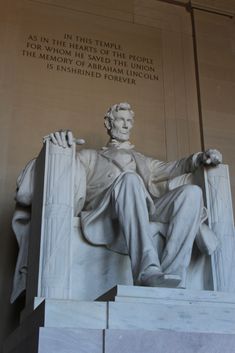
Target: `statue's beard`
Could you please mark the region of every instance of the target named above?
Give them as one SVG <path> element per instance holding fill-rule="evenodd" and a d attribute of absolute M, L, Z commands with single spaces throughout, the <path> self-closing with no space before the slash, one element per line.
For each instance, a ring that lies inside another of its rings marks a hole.
<path fill-rule="evenodd" d="M 112 139 L 116 139 L 118 141 L 123 142 L 128 141 L 130 136 L 130 132 L 121 132 L 121 131 L 114 128 L 113 127 L 110 131 L 109 129 L 109 134 Z"/>

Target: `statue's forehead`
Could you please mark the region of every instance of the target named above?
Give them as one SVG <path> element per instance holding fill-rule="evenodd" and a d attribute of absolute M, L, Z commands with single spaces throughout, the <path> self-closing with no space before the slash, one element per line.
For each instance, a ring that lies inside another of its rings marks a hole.
<path fill-rule="evenodd" d="M 134 119 L 131 112 L 128 110 L 117 110 L 119 111 L 114 111 L 113 113 L 114 119 L 119 118 L 129 118 L 127 119 L 131 118 L 133 121 Z"/>

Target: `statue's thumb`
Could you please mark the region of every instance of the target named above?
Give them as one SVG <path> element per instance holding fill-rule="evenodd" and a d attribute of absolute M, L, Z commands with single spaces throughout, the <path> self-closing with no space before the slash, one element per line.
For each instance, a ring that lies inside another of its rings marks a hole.
<path fill-rule="evenodd" d="M 74 138 L 74 142 L 78 145 L 81 145 L 85 144 L 85 140 L 83 139 L 78 139 Z"/>

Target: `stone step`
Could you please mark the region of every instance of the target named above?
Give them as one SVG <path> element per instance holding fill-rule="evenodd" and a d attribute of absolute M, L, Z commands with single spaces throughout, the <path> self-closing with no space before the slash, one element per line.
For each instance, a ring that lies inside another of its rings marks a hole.
<path fill-rule="evenodd" d="M 4 353 L 92 353 L 104 353 L 103 346 L 103 330 L 87 329 L 58 328 L 43 328 L 41 327 L 34 331 L 29 335 L 20 341 L 11 349 L 4 348 Z"/>
<path fill-rule="evenodd" d="M 195 303 L 202 303 L 226 305 L 227 304 L 231 305 L 235 304 L 235 293 L 231 293 L 212 291 L 202 291 L 171 288 L 147 287 L 139 286 L 135 286 L 117 285 L 96 299 L 96 301 L 120 301 L 127 302 L 125 301 L 150 302 L 173 302 L 177 303 L 181 302 L 185 304 L 186 302 Z"/>
<path fill-rule="evenodd" d="M 124 302 L 109 302 L 108 309 L 108 318 L 107 327 L 110 329 L 125 329 L 168 330 L 183 332 L 225 333 L 235 334 L 235 305 L 220 306 L 215 304 L 211 305 L 200 303 L 200 305 L 192 303 L 191 304 L 159 303 Z"/>
<path fill-rule="evenodd" d="M 181 332 L 227 333 L 230 334 L 235 334 L 235 295 L 231 293 L 227 293 L 211 291 L 192 291 L 179 289 L 163 288 L 156 288 L 117 285 L 98 299 L 108 301 L 108 318 L 107 327 L 110 329 L 135 329 L 158 330 L 171 330 Z"/>
<path fill-rule="evenodd" d="M 111 330 L 122 330 L 126 331 L 135 330 L 145 330 L 157 332 L 166 331 L 186 333 L 225 334 L 235 335 L 235 297 L 233 294 L 217 292 L 203 291 L 194 291 L 166 288 L 156 288 L 119 285 L 111 289 L 96 301 L 91 302 L 85 301 L 47 299 L 42 301 L 38 297 L 36 301 L 38 305 L 33 312 L 24 319 L 21 324 L 11 335 L 6 342 L 4 352 L 9 353 L 31 334 L 40 328 L 67 329 L 77 330 L 82 329 L 102 330 L 106 329 Z"/>
<path fill-rule="evenodd" d="M 9 352 L 23 340 L 25 339 L 36 330 L 41 327 L 50 328 L 62 328 L 85 329 L 105 329 L 107 326 L 107 303 L 101 302 L 88 302 L 68 300 L 60 300 L 46 299 L 29 315 L 22 321 L 20 325 L 7 339 L 4 346 L 5 346 L 4 352 Z"/>
<path fill-rule="evenodd" d="M 113 329 L 105 330 L 98 330 L 62 328 L 40 328 L 25 339 L 21 341 L 17 347 L 6 353 L 100 353 L 144 353 L 142 352 L 152 353 L 230 353 L 234 352 L 235 342 L 235 335 L 223 334 L 189 333 L 166 331 L 128 330 L 117 330 Z"/>

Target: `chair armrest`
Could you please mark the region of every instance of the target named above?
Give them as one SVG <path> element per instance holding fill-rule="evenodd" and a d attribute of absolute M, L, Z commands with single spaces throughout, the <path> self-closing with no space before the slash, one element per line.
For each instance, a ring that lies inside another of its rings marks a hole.
<path fill-rule="evenodd" d="M 193 175 L 195 184 L 199 185 L 203 190 L 205 206 L 208 208 L 208 225 L 214 232 L 216 234 L 219 241 L 219 246 L 218 248 L 211 257 L 212 271 L 214 290 L 231 292 L 235 291 L 235 279 L 232 272 L 234 267 L 235 249 L 234 222 L 230 184 L 229 171 L 228 165 L 221 164 L 216 167 L 206 167 L 197 169 Z"/>

